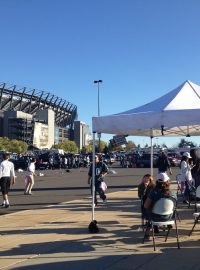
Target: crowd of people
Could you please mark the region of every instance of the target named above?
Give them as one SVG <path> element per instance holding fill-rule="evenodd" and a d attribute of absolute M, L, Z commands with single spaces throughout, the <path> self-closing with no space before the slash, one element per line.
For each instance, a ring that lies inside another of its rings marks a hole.
<path fill-rule="evenodd" d="M 165 195 L 169 196 L 169 183 L 170 183 L 168 174 L 172 175 L 172 172 L 168 158 L 163 149 L 161 149 L 158 161 L 158 176 L 155 182 L 153 178 L 150 174 L 145 174 L 138 188 L 138 195 L 141 200 L 142 217 L 145 217 L 149 215 L 149 209 L 161 195 Z M 188 203 L 190 191 L 200 185 L 200 161 L 197 160 L 195 164 L 193 164 L 192 159 L 189 152 L 185 152 L 182 156 L 180 167 L 179 181 L 181 192 L 183 196 L 183 202 Z M 9 161 L 9 155 L 5 153 L 3 156 L 3 160 L 0 165 L 0 185 L 3 199 L 2 206 L 6 208 L 10 206 L 8 198 L 8 192 L 11 184 L 15 184 L 15 172 L 13 163 Z M 99 155 L 95 155 L 95 186 L 94 201 L 95 207 L 98 203 L 97 194 L 104 203 L 106 202 L 105 185 L 105 177 L 108 173 L 108 168 Z M 92 193 L 92 181 L 93 167 L 89 156 L 84 156 L 82 160 L 79 156 L 72 155 L 68 157 L 61 156 L 62 164 L 59 168 L 79 168 L 84 161 L 85 167 L 88 167 L 88 184 L 90 185 Z M 24 195 L 31 195 L 34 184 L 34 179 L 37 161 L 35 157 L 31 157 L 25 175 L 25 182 Z M 55 161 L 55 156 L 51 155 L 48 157 L 49 163 L 49 168 L 53 170 Z M 152 190 L 158 190 L 153 195 Z"/>
<path fill-rule="evenodd" d="M 88 183 L 91 188 L 92 193 L 92 163 L 90 159 L 89 155 L 80 156 L 71 154 L 67 156 L 59 155 L 50 155 L 46 158 L 48 165 L 47 169 L 54 169 L 56 168 L 61 169 L 61 168 L 65 169 L 78 168 L 82 166 L 88 168 L 89 168 L 88 175 Z M 9 154 L 4 152 L 3 156 L 3 160 L 0 164 L 0 185 L 3 199 L 2 206 L 6 208 L 11 207 L 8 199 L 8 194 L 10 186 L 14 184 L 16 179 L 15 170 L 13 162 L 9 161 Z M 97 198 L 97 193 L 105 204 L 106 202 L 106 198 L 105 191 L 107 187 L 105 182 L 103 181 L 108 172 L 108 168 L 99 155 L 96 155 L 95 158 L 95 206 L 98 203 Z M 38 162 L 37 158 L 29 156 L 27 160 L 28 161 L 24 176 L 25 187 L 24 190 L 24 195 L 32 195 L 32 190 L 34 186 L 35 182 L 34 177 L 35 179 L 36 162 Z M 61 162 L 57 166 L 54 164 L 58 164 L 58 160 Z M 43 161 L 40 160 L 42 165 Z"/>

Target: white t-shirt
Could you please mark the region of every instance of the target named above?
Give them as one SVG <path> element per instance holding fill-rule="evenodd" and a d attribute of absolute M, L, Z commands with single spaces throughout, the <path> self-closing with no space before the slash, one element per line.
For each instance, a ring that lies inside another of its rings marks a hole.
<path fill-rule="evenodd" d="M 35 170 L 35 163 L 33 162 L 31 163 L 30 163 L 26 172 L 26 176 L 32 176 L 34 174 Z"/>
<path fill-rule="evenodd" d="M 186 161 L 182 161 L 181 163 L 180 174 L 181 174 L 180 181 L 184 181 L 189 180 L 187 181 L 192 181 L 191 167 Z"/>
<path fill-rule="evenodd" d="M 14 164 L 8 160 L 5 160 L 1 162 L 0 167 L 0 178 L 3 177 L 15 177 Z"/>

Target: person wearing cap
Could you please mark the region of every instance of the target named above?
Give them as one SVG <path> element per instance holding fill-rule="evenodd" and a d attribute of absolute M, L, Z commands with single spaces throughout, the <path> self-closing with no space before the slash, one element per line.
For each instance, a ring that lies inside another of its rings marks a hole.
<path fill-rule="evenodd" d="M 144 207 L 146 209 L 151 209 L 155 203 L 157 201 L 161 198 L 166 197 L 172 197 L 176 199 L 176 197 L 174 193 L 170 190 L 170 180 L 169 176 L 165 173 L 159 173 L 157 177 L 156 184 L 155 188 L 150 192 L 145 202 Z"/>
<path fill-rule="evenodd" d="M 97 201 L 97 193 L 98 193 L 100 197 L 103 201 L 105 204 L 106 202 L 106 198 L 105 191 L 101 188 L 101 184 L 104 180 L 105 177 L 108 173 L 108 168 L 107 166 L 98 155 L 95 155 L 95 195 L 94 193 L 95 199 L 94 197 L 95 206 L 96 206 L 98 202 Z M 93 166 L 91 163 L 88 173 L 88 183 L 91 187 L 91 193 L 92 191 L 92 176 Z"/>
<path fill-rule="evenodd" d="M 173 193 L 170 189 L 170 180 L 169 176 L 165 173 L 159 173 L 157 177 L 156 184 L 155 188 L 150 192 L 144 204 L 144 209 L 146 214 L 146 218 L 147 220 L 151 218 L 151 211 L 154 205 L 159 199 L 164 198 L 169 198 L 174 202 L 174 206 L 176 204 L 176 200 L 177 198 L 175 193 Z M 149 223 L 149 228 L 146 232 L 146 236 L 147 240 L 149 237 L 150 225 Z M 163 220 L 166 220 L 170 217 L 168 216 L 164 215 L 162 216 Z M 155 232 L 159 233 L 159 231 L 157 227 L 153 230 L 155 230 Z"/>
<path fill-rule="evenodd" d="M 166 154 L 165 153 L 164 149 L 162 148 L 161 150 L 157 161 L 158 173 L 167 173 L 168 169 L 169 171 L 169 173 L 172 174 L 171 165 L 169 160 Z"/>
<path fill-rule="evenodd" d="M 189 196 L 190 192 L 190 188 L 194 187 L 193 186 L 193 180 L 191 171 L 194 166 L 191 161 L 192 158 L 189 152 L 184 152 L 182 156 L 182 158 L 180 164 L 180 175 L 179 179 L 181 186 L 182 191 L 184 195 L 183 196 L 183 203 L 188 203 Z"/>

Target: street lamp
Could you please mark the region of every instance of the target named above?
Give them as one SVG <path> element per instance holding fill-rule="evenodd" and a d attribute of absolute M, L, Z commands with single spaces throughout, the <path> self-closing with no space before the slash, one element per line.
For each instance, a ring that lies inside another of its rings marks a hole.
<path fill-rule="evenodd" d="M 99 94 L 99 84 L 103 82 L 102 80 L 94 80 L 94 83 L 97 84 L 98 92 L 98 116 L 100 116 L 100 109 Z M 98 137 L 99 141 L 98 146 L 98 150 L 100 153 L 100 143 L 101 133 L 98 133 Z"/>

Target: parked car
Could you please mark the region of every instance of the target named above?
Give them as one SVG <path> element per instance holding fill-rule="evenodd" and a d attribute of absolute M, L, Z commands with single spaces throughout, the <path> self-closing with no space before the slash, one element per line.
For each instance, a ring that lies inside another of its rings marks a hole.
<path fill-rule="evenodd" d="M 26 170 L 30 161 L 29 157 L 25 156 L 19 157 L 14 157 L 14 156 L 8 159 L 12 162 L 13 162 L 15 170 L 22 169 L 22 170 Z"/>
<path fill-rule="evenodd" d="M 114 163 L 115 162 L 115 158 L 111 155 L 107 154 L 102 154 L 101 156 L 104 163 L 108 165 L 109 164 L 110 165 Z"/>
<path fill-rule="evenodd" d="M 136 161 L 136 167 L 142 168 L 146 167 L 144 168 L 150 168 L 151 166 L 151 154 L 148 154 L 146 153 L 141 156 L 138 156 L 137 160 Z M 158 156 L 159 155 L 155 154 L 153 156 L 153 167 L 157 167 L 157 164 Z"/>
<path fill-rule="evenodd" d="M 181 160 L 181 156 L 179 154 L 172 152 L 171 152 L 167 154 L 169 160 L 172 167 L 178 167 L 180 164 Z"/>

